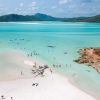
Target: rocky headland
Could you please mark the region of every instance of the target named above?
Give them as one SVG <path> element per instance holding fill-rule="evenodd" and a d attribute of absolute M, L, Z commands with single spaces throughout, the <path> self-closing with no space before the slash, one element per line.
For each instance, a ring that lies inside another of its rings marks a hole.
<path fill-rule="evenodd" d="M 94 67 L 92 68 L 96 69 L 96 71 L 100 73 L 100 48 L 83 48 L 85 49 L 81 49 L 77 52 L 81 55 L 80 56 L 77 60 L 74 61 L 80 64 L 87 64 L 89 66 Z"/>

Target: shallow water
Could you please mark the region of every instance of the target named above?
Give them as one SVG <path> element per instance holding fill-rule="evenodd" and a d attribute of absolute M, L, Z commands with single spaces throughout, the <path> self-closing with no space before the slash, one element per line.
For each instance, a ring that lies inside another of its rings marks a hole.
<path fill-rule="evenodd" d="M 74 82 L 80 87 L 85 90 L 85 87 L 91 93 L 95 93 L 95 96 L 99 96 L 100 90 L 100 74 L 90 67 L 88 67 L 85 65 L 81 65 L 74 62 L 73 60 L 77 59 L 79 55 L 78 55 L 77 51 L 82 48 L 89 47 L 100 47 L 100 24 L 94 23 L 74 23 L 56 22 L 37 22 L 33 23 L 0 23 L 0 51 L 7 51 L 11 49 L 14 49 L 21 50 L 29 54 L 32 52 L 33 54 L 33 58 L 38 59 L 52 66 L 53 64 L 60 65 L 62 66 L 60 67 L 55 67 L 57 71 L 58 71 L 67 75 L 70 77 L 73 77 Z M 34 53 L 40 54 L 38 55 L 34 55 Z M 1 70 L 3 69 L 0 66 Z"/>

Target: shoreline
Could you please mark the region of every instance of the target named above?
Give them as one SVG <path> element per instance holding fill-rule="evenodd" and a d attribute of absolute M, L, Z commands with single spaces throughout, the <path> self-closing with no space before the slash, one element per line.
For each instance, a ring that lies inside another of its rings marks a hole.
<path fill-rule="evenodd" d="M 97 100 L 99 100 L 100 96 L 96 95 L 96 91 L 94 92 L 88 90 L 83 88 L 82 86 L 78 85 L 75 81 L 75 79 L 74 81 L 72 77 L 70 77 L 69 79 L 68 77 L 69 82 L 76 87 L 89 95 L 90 95 L 96 99 Z"/>
<path fill-rule="evenodd" d="M 34 81 L 38 79 L 41 79 L 37 81 L 43 80 L 42 81 L 38 83 L 40 84 L 42 83 L 46 85 L 48 84 L 48 82 L 50 83 L 46 88 L 49 89 L 49 86 L 51 87 L 51 83 L 52 85 L 53 87 L 54 85 L 54 87 L 51 93 L 54 91 L 57 92 L 57 90 L 55 90 L 56 85 L 57 85 L 57 89 L 59 90 L 58 94 L 59 95 L 62 96 L 59 98 L 56 99 L 60 100 L 62 100 L 61 98 L 63 96 L 59 93 L 62 92 L 60 91 L 61 89 L 64 95 L 64 96 L 68 95 L 65 93 L 67 92 L 69 97 L 70 99 L 68 100 L 74 100 L 71 96 L 69 92 L 71 92 L 73 96 L 75 96 L 76 99 L 77 98 L 81 98 L 77 100 L 82 100 L 84 99 L 80 97 L 83 96 L 85 99 L 86 100 L 97 100 L 95 99 L 91 96 L 85 92 L 78 88 L 68 80 L 71 80 L 64 75 L 61 75 L 53 69 L 52 71 L 53 71 L 51 74 L 50 70 L 52 68 L 49 68 L 49 70 L 45 71 L 45 76 L 41 77 L 42 76 L 33 77 L 32 74 L 30 78 L 30 76 L 28 77 L 27 75 L 23 77 L 16 77 L 18 78 L 14 80 L 0 81 L 0 94 L 1 95 L 6 93 L 5 91 L 7 91 L 10 89 L 8 88 L 12 88 L 12 90 L 15 91 L 15 94 L 11 93 L 13 92 L 11 91 L 10 90 L 11 94 L 16 95 L 14 94 L 18 95 L 16 93 L 16 89 L 13 90 L 13 88 L 17 88 L 16 87 L 16 86 L 21 88 L 20 85 L 20 81 L 22 84 L 23 88 L 26 88 L 25 86 L 24 85 L 25 82 L 29 82 L 27 80 L 31 81 L 31 82 L 27 84 L 32 84 L 32 81 Z M 1 56 L 3 57 L 4 55 L 4 61 L 9 60 L 7 58 L 7 56 L 9 56 L 12 58 L 7 62 L 11 61 L 16 64 L 19 64 L 19 68 L 21 63 L 21 67 L 24 68 L 25 66 L 25 68 L 29 68 L 29 70 L 32 66 L 26 64 L 26 67 L 25 65 L 23 61 L 24 67 L 22 66 L 22 62 L 20 62 L 20 60 L 22 61 L 28 59 L 28 61 L 31 61 L 32 60 L 33 62 L 37 60 L 30 59 L 32 58 L 28 58 L 24 56 L 19 53 L 19 54 L 16 52 L 12 53 L 12 52 L 10 53 L 3 53 L 5 54 Z M 31 90 L 30 85 L 29 87 L 27 87 L 27 89 L 24 89 L 26 90 L 28 89 L 30 92 L 30 90 L 35 92 L 36 91 L 32 90 Z M 38 64 L 39 65 L 43 65 L 43 64 L 37 61 Z M 75 92 L 76 96 L 77 95 L 76 97 L 73 92 L 74 91 L 78 91 L 77 93 Z M 53 98 L 55 98 L 55 95 L 53 95 L 54 97 L 53 96 L 52 100 L 57 100 Z M 48 93 L 49 92 L 52 90 L 50 89 L 50 91 L 48 89 Z M 16 85 L 13 87 L 13 86 L 15 83 Z M 65 99 L 63 97 L 63 100 L 65 100 L 67 99 Z M 87 98 L 91 98 L 92 99 L 87 99 Z M 39 99 L 34 99 L 37 100 L 41 100 Z M 4 91 L 2 94 L 1 92 L 3 91 Z M 6 95 L 10 95 L 8 94 L 10 93 L 6 94 Z M 42 88 L 45 86 L 40 87 Z M 45 81 L 47 79 L 48 81 Z M 45 89 L 43 91 L 45 92 L 47 91 L 44 91 Z M 21 100 L 19 99 L 18 99 L 16 100 Z M 6 89 L 4 88 L 7 87 Z M 22 99 L 23 100 L 26 98 Z M 67 85 L 68 83 L 68 87 Z M 64 92 L 65 90 L 66 92 Z M 26 95 L 25 93 L 24 95 Z M 77 96 L 79 95 L 79 97 Z M 47 98 L 46 100 L 48 100 Z M 5 59 L 6 57 L 6 60 Z M 12 59 L 14 60 L 11 60 Z M 11 65 L 11 62 L 10 63 Z M 53 83 L 52 82 L 53 80 Z M 10 84 L 10 87 L 9 86 Z M 62 88 L 63 86 L 63 89 Z M 67 89 L 64 89 L 65 88 Z M 18 94 L 19 96 L 19 93 Z M 37 95 L 38 97 L 38 94 Z M 49 97 L 49 94 L 48 95 Z M 81 96 L 80 95 L 81 93 Z M 33 96 L 32 97 L 33 99 Z"/>
<path fill-rule="evenodd" d="M 65 77 L 61 77 L 63 76 L 57 73 L 52 73 L 52 74 L 48 72 L 48 69 L 46 73 L 46 76 L 42 77 L 38 77 L 34 79 L 33 78 L 31 79 L 20 79 L 12 81 L 4 82 L 0 82 L 0 87 L 4 87 L 4 89 L 0 90 L 0 94 L 3 90 L 2 95 L 4 95 L 6 99 L 7 98 L 8 98 L 13 95 L 13 98 L 17 99 L 15 100 L 20 100 L 19 98 L 21 98 L 21 100 L 27 100 L 26 98 L 32 98 L 30 99 L 36 98 L 33 100 L 40 100 L 40 96 L 41 98 L 41 100 L 63 100 L 61 99 L 66 100 L 68 98 L 70 100 L 76 100 L 74 99 L 83 100 L 96 100 L 96 99 L 92 97 L 92 96 L 88 94 L 83 91 L 82 91 L 74 85 L 70 83 L 68 79 Z M 38 83 L 39 85 L 38 87 L 32 86 L 32 83 Z M 20 89 L 23 90 L 20 96 Z M 25 97 L 21 97 L 22 93 Z M 10 91 L 8 91 L 9 89 L 10 87 Z M 25 82 L 25 87 L 24 85 Z M 48 97 L 45 96 L 47 95 Z M 41 94 L 42 92 L 42 96 Z M 65 97 L 66 95 L 66 99 Z M 28 96 L 25 96 L 26 95 Z"/>

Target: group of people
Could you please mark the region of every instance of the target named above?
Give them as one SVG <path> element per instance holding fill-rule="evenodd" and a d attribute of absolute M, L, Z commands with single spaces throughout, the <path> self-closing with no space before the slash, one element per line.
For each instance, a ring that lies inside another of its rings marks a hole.
<path fill-rule="evenodd" d="M 1 100 L 6 100 L 5 96 L 3 95 L 1 95 Z M 14 100 L 13 97 L 10 97 L 10 100 Z"/>
<path fill-rule="evenodd" d="M 36 87 L 40 84 L 38 83 L 33 83 L 32 86 L 36 86 Z"/>
<path fill-rule="evenodd" d="M 58 68 L 56 67 L 61 67 L 62 65 L 61 64 L 57 65 L 58 64 L 53 64 L 54 69 L 55 67 Z"/>
<path fill-rule="evenodd" d="M 60 64 L 53 64 L 52 66 L 55 68 L 61 68 L 63 66 Z M 68 65 L 67 63 L 65 66 L 68 67 Z M 70 67 L 71 67 L 71 63 L 69 66 Z"/>
<path fill-rule="evenodd" d="M 32 73 L 36 76 L 40 76 L 38 75 L 43 76 L 44 76 L 44 73 L 45 69 L 49 68 L 48 65 L 40 66 L 38 66 L 35 64 L 32 69 Z"/>
<path fill-rule="evenodd" d="M 33 55 L 36 56 L 40 54 L 35 51 L 34 51 L 26 55 L 29 57 L 29 56 L 32 57 Z"/>

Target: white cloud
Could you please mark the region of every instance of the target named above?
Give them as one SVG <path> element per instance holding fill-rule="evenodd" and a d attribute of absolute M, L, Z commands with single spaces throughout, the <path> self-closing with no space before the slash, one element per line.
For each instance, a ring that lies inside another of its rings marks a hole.
<path fill-rule="evenodd" d="M 34 1 L 29 5 L 30 9 L 29 7 L 30 11 L 35 12 L 37 9 L 37 2 Z"/>
<path fill-rule="evenodd" d="M 37 3 L 34 1 L 34 3 L 33 1 L 31 5 L 33 6 L 36 6 Z"/>
<path fill-rule="evenodd" d="M 51 9 L 56 9 L 57 7 L 56 6 L 52 6 Z"/>
<path fill-rule="evenodd" d="M 71 0 L 60 0 L 59 3 L 60 4 L 65 4 L 69 2 Z"/>
<path fill-rule="evenodd" d="M 34 13 L 37 9 L 37 7 L 32 7 L 31 9 Z"/>
<path fill-rule="evenodd" d="M 20 7 L 23 7 L 24 5 L 24 3 L 20 3 Z"/>

